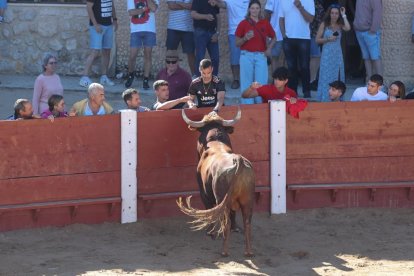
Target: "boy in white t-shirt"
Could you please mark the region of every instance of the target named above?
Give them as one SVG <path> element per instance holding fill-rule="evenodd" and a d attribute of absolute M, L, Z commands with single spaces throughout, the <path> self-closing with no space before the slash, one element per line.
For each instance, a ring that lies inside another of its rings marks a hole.
<path fill-rule="evenodd" d="M 233 81 L 231 85 L 231 89 L 238 89 L 240 86 L 240 48 L 236 46 L 236 39 L 235 32 L 239 23 L 244 20 L 247 12 L 250 0 L 212 0 L 217 2 L 217 6 L 224 9 L 227 9 L 228 27 L 228 39 L 230 51 L 230 63 L 233 77 Z"/>
<path fill-rule="evenodd" d="M 144 47 L 144 72 L 143 89 L 149 89 L 149 80 L 148 80 L 151 69 L 152 61 L 152 49 L 156 44 L 156 33 L 155 12 L 157 9 L 159 4 L 159 0 L 128 0 L 127 5 L 128 14 L 130 15 L 130 28 L 131 32 L 130 39 L 130 53 L 128 63 L 128 78 L 125 84 L 125 87 L 129 87 L 133 84 L 136 59 L 139 48 Z"/>
<path fill-rule="evenodd" d="M 370 78 L 366 87 L 361 87 L 356 89 L 353 94 L 351 98 L 351 101 L 386 101 L 388 98 L 387 94 L 386 94 L 380 90 L 383 84 L 383 78 L 380 74 L 375 74 L 370 77 Z"/>

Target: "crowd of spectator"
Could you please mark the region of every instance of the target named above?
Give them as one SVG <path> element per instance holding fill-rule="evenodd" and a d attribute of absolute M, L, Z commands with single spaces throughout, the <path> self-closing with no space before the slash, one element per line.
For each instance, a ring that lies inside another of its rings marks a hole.
<path fill-rule="evenodd" d="M 264 8 L 259 0 L 167 0 L 169 15 L 167 30 L 165 66 L 157 75 L 153 85 L 156 101 L 151 108 L 141 106 L 139 91 L 131 87 L 134 81 L 136 60 L 139 49 L 144 48 L 144 74 L 143 89 L 149 89 L 149 77 L 152 61 L 152 49 L 156 44 L 155 18 L 160 0 L 127 0 L 127 7 L 130 18 L 130 49 L 127 78 L 122 96 L 127 108 L 138 112 L 179 108 L 211 107 L 214 112 L 219 112 L 224 103 L 225 85 L 218 75 L 220 54 L 218 36 L 221 28 L 218 16 L 220 9 L 226 9 L 228 21 L 228 38 L 232 76 L 232 89 L 240 89 L 240 103 L 245 104 L 259 103 L 277 99 L 287 100 L 293 105 L 299 97 L 298 84 L 301 79 L 303 98 L 311 98 L 311 90 L 317 90 L 317 100 L 324 102 L 343 101 L 346 91 L 344 61 L 341 44 L 342 33 L 350 31 L 353 25 L 362 54 L 367 75 L 367 86 L 358 88 L 352 94 L 351 101 L 391 100 L 414 99 L 414 93 L 406 95 L 405 85 L 400 81 L 394 81 L 387 90 L 382 75 L 381 48 L 381 25 L 383 8 L 381 0 L 356 1 L 353 24 L 347 20 L 347 1 L 296 0 L 267 0 Z M 87 12 L 89 17 L 90 51 L 79 84 L 88 89 L 88 97 L 74 104 L 69 111 L 65 111 L 62 82 L 56 73 L 57 57 L 47 53 L 42 62 L 42 72 L 35 80 L 32 100 L 18 99 L 14 106 L 14 114 L 7 119 L 15 120 L 37 118 L 47 118 L 51 120 L 57 117 L 110 114 L 115 112 L 109 103 L 105 101 L 105 86 L 111 86 L 115 83 L 107 77 L 107 73 L 114 32 L 118 26 L 113 0 L 87 0 Z M 93 83 L 89 76 L 90 67 L 101 52 L 102 58 L 100 83 Z M 179 66 L 180 59 L 177 50 L 180 43 L 186 56 L 191 73 Z M 283 49 L 287 67 L 280 66 L 279 57 Z M 268 68 L 271 64 L 273 82 L 268 85 Z M 0 23 L 6 5 L 0 0 Z M 414 21 L 413 17 L 412 40 L 414 44 Z M 204 59 L 207 51 L 211 59 Z"/>

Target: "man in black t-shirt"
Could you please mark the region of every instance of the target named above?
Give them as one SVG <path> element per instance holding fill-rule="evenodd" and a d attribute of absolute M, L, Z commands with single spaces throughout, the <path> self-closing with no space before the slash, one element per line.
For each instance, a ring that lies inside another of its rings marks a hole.
<path fill-rule="evenodd" d="M 90 47 L 91 51 L 87 59 L 79 84 L 84 87 L 87 87 L 93 82 L 89 77 L 90 70 L 94 60 L 98 57 L 99 54 L 102 50 L 102 69 L 101 67 L 102 74 L 100 80 L 100 84 L 113 86 L 114 84 L 107 76 L 107 71 L 109 66 L 110 54 L 113 42 L 114 31 L 116 31 L 118 26 L 113 0 L 87 0 L 86 3 L 87 11 L 89 18 Z"/>
<path fill-rule="evenodd" d="M 218 39 L 220 27 L 220 20 L 218 20 L 219 8 L 217 5 L 216 1 L 198 0 L 193 0 L 191 10 L 191 16 L 193 19 L 194 30 L 195 52 L 196 57 L 195 64 L 196 67 L 205 56 L 206 50 L 208 51 L 213 65 L 215 75 L 218 75 L 219 71 L 219 48 Z M 198 72 L 195 73 L 199 76 Z"/>
<path fill-rule="evenodd" d="M 213 70 L 212 62 L 208 59 L 203 59 L 200 63 L 199 69 L 201 76 L 193 80 L 190 86 L 189 90 L 189 94 L 191 98 L 188 102 L 189 108 L 206 107 L 214 107 L 213 111 L 218 112 L 224 104 L 225 88 L 224 82 L 217 77 L 212 74 Z M 193 102 L 196 97 L 197 99 L 197 105 Z"/>

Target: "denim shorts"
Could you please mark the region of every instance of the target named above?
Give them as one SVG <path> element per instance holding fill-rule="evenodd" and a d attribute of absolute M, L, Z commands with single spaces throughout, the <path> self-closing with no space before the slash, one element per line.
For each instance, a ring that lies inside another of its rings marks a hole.
<path fill-rule="evenodd" d="M 97 33 L 95 27 L 93 26 L 89 26 L 90 40 L 90 48 L 93 49 L 97 50 L 106 49 L 111 49 L 113 44 L 113 26 L 111 25 L 108 26 L 100 25 L 102 31 L 101 33 Z"/>
<path fill-rule="evenodd" d="M 276 41 L 276 42 L 272 49 L 271 53 L 272 57 L 279 57 L 282 51 L 283 41 Z"/>
<path fill-rule="evenodd" d="M 369 31 L 365 31 L 361 32 L 360 31 L 356 31 L 356 36 L 361 49 L 363 59 L 377 60 L 380 59 L 381 55 L 380 44 L 381 46 L 381 32 L 380 30 L 373 34 L 369 33 Z"/>
<path fill-rule="evenodd" d="M 144 31 L 142 32 L 134 32 L 130 34 L 130 47 L 133 48 L 149 47 L 153 47 L 156 46 L 156 34 L 152 32 L 148 32 Z"/>
<path fill-rule="evenodd" d="M 233 65 L 239 65 L 240 55 L 240 48 L 236 46 L 236 36 L 229 33 L 228 38 L 230 53 L 230 64 Z"/>
<path fill-rule="evenodd" d="M 195 51 L 194 37 L 193 32 L 189 32 L 177 30 L 167 29 L 167 33 L 166 46 L 168 50 L 177 50 L 180 43 L 181 41 L 181 46 L 184 53 L 188 54 L 190 53 L 194 53 Z"/>
<path fill-rule="evenodd" d="M 320 44 L 319 46 L 316 42 L 316 38 L 315 37 L 311 37 L 310 46 L 310 57 L 320 57 L 321 55 Z"/>
<path fill-rule="evenodd" d="M 7 0 L 0 0 L 0 9 L 6 9 L 7 7 Z"/>

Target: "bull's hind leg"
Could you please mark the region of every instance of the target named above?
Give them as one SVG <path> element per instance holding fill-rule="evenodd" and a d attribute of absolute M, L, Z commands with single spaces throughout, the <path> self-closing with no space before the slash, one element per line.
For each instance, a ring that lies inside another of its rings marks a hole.
<path fill-rule="evenodd" d="M 227 257 L 229 255 L 228 252 L 228 248 L 229 240 L 231 229 L 231 225 L 230 221 L 228 221 L 225 228 L 224 233 L 223 247 L 221 255 L 224 257 Z"/>
<path fill-rule="evenodd" d="M 241 208 L 244 226 L 245 246 L 245 250 L 244 254 L 246 257 L 250 257 L 254 256 L 251 246 L 251 229 L 252 209 L 252 204 L 248 204 L 241 206 Z"/>
<path fill-rule="evenodd" d="M 237 225 L 236 220 L 236 212 L 232 210 L 230 210 L 230 215 L 231 227 L 231 231 L 234 232 L 241 232 L 241 230 L 239 226 Z"/>

